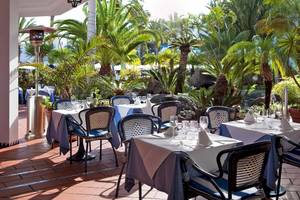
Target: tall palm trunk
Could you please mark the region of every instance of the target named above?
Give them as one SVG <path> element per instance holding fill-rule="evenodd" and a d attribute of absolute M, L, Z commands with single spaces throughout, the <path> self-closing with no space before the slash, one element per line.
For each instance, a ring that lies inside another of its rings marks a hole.
<path fill-rule="evenodd" d="M 101 66 L 99 74 L 102 76 L 108 76 L 112 75 L 111 66 L 110 64 L 101 64 Z"/>
<path fill-rule="evenodd" d="M 54 26 L 54 22 L 55 16 L 50 16 L 50 27 L 53 27 Z"/>
<path fill-rule="evenodd" d="M 96 33 L 96 0 L 89 0 L 88 3 L 88 37 L 87 35 L 88 39 L 89 41 Z"/>
<path fill-rule="evenodd" d="M 183 88 L 185 80 L 186 72 L 186 68 L 188 60 L 188 54 L 190 53 L 191 49 L 190 50 L 190 45 L 184 45 L 186 46 L 181 46 L 180 49 L 181 52 L 180 59 L 179 67 L 177 75 L 177 80 L 175 92 L 177 95 L 177 93 L 181 93 L 183 92 Z"/>
<path fill-rule="evenodd" d="M 263 53 L 261 60 L 261 73 L 263 77 L 264 81 L 265 89 L 265 109 L 269 109 L 270 105 L 271 97 L 272 86 L 273 84 L 272 82 L 273 78 L 271 69 L 268 63 L 268 55 L 265 51 L 265 53 Z"/>
<path fill-rule="evenodd" d="M 224 74 L 220 74 L 217 79 L 214 89 L 214 104 L 215 106 L 219 105 L 223 105 L 225 95 L 227 94 L 228 88 L 228 82 L 226 76 Z"/>

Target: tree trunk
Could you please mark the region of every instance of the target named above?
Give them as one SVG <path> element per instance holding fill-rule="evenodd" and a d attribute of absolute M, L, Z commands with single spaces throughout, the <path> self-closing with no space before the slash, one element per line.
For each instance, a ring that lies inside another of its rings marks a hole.
<path fill-rule="evenodd" d="M 20 60 L 21 54 L 21 46 L 19 42 L 18 47 L 18 62 L 20 65 L 21 62 L 21 58 Z"/>
<path fill-rule="evenodd" d="M 101 63 L 100 73 L 98 73 L 102 76 L 108 76 L 112 75 L 111 66 L 110 64 L 104 64 L 102 65 Z"/>
<path fill-rule="evenodd" d="M 88 37 L 87 39 L 89 40 L 94 36 L 96 35 L 96 0 L 88 0 Z"/>
<path fill-rule="evenodd" d="M 172 70 L 174 69 L 174 59 L 172 57 L 169 62 L 169 65 Z"/>
<path fill-rule="evenodd" d="M 214 106 L 218 106 L 223 105 L 224 99 L 225 95 L 226 96 L 228 89 L 228 82 L 226 76 L 224 74 L 220 74 L 217 79 L 214 89 Z"/>
<path fill-rule="evenodd" d="M 181 93 L 183 92 L 183 88 L 185 81 L 186 72 L 186 68 L 188 60 L 188 54 L 189 54 L 191 50 L 189 45 L 184 45 L 186 46 L 181 46 L 180 49 L 181 53 L 180 58 L 180 62 L 178 71 L 177 76 L 177 80 L 175 92 L 177 95 L 177 93 Z"/>
<path fill-rule="evenodd" d="M 272 84 L 272 80 L 270 81 L 265 80 L 264 82 L 265 86 L 265 110 L 269 109 L 270 105 L 271 98 Z"/>
<path fill-rule="evenodd" d="M 270 105 L 271 97 L 272 86 L 272 82 L 273 78 L 271 69 L 269 65 L 265 56 L 263 56 L 261 64 L 261 73 L 263 77 L 265 86 L 265 109 L 269 109 Z"/>
<path fill-rule="evenodd" d="M 54 27 L 54 22 L 55 16 L 50 16 L 50 27 Z"/>

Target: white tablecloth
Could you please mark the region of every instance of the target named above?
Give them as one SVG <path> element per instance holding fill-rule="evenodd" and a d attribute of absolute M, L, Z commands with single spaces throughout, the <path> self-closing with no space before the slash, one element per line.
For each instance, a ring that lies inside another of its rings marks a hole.
<path fill-rule="evenodd" d="M 78 115 L 80 111 L 78 110 L 54 110 L 52 111 L 51 124 L 52 122 L 51 134 L 52 138 L 59 142 L 61 142 L 61 134 L 63 134 L 64 133 L 60 131 L 62 130 L 58 130 L 62 119 L 62 116 L 70 115 L 79 123 L 80 123 L 79 116 L 80 115 Z"/>
<path fill-rule="evenodd" d="M 209 146 L 205 146 L 197 145 L 197 139 L 193 140 L 180 140 L 165 138 L 162 134 L 156 134 L 152 136 L 142 136 L 135 139 L 135 143 L 143 161 L 145 167 L 149 176 L 153 178 L 157 170 L 168 156 L 173 152 L 186 152 L 193 160 L 196 163 L 205 170 L 210 171 L 216 171 L 218 168 L 216 158 L 219 152 L 223 150 L 231 148 L 239 144 L 242 144 L 242 142 L 238 140 L 217 135 L 209 134 L 210 137 L 213 143 Z M 178 145 L 180 141 L 182 142 L 182 145 Z"/>
<path fill-rule="evenodd" d="M 253 143 L 257 141 L 261 138 L 266 135 L 282 135 L 286 136 L 290 138 L 294 141 L 298 143 L 300 142 L 300 124 L 296 123 L 290 122 L 290 125 L 294 128 L 291 130 L 281 130 L 280 125 L 280 120 L 268 118 L 267 121 L 263 121 L 263 119 L 257 120 L 259 121 L 253 124 L 246 124 L 243 120 L 233 121 L 225 123 L 224 124 L 228 130 L 232 138 L 239 139 L 237 140 L 243 141 L 244 144 L 249 144 Z M 293 147 L 291 146 L 286 144 L 285 149 L 289 149 Z"/>
<path fill-rule="evenodd" d="M 151 106 L 154 104 L 148 105 L 144 103 L 145 104 L 127 104 L 119 105 L 115 106 L 118 107 L 118 111 L 123 119 L 123 117 L 125 117 L 130 109 L 141 109 L 142 111 L 142 113 L 152 115 Z"/>

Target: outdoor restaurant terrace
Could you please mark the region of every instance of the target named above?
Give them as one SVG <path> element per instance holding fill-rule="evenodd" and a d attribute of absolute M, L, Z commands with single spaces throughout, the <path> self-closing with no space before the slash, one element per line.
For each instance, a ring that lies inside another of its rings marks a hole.
<path fill-rule="evenodd" d="M 299 34 L 300 4 L 298 0 L 283 1 L 249 0 L 207 1 L 159 0 L 130 1 L 104 0 L 2 0 L 0 4 L 0 97 L 0 199 L 153 199 L 161 200 L 212 199 L 263 199 L 300 200 L 300 66 L 300 47 Z"/>

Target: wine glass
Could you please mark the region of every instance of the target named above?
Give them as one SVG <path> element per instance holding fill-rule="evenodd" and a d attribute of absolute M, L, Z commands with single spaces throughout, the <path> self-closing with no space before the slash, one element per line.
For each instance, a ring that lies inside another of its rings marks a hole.
<path fill-rule="evenodd" d="M 200 127 L 205 130 L 207 129 L 208 125 L 208 117 L 206 116 L 200 116 L 199 123 L 200 123 Z"/>
<path fill-rule="evenodd" d="M 152 96 L 152 94 L 150 93 L 147 94 L 147 99 L 150 100 L 151 100 Z"/>
<path fill-rule="evenodd" d="M 93 103 L 93 98 L 92 97 L 88 97 L 87 96 L 86 101 L 89 107 L 91 107 L 92 101 Z"/>
<path fill-rule="evenodd" d="M 147 99 L 147 97 L 146 96 L 142 96 L 140 97 L 141 103 L 146 103 Z"/>
<path fill-rule="evenodd" d="M 198 122 L 196 120 L 192 120 L 191 122 L 190 120 L 190 125 L 192 130 L 194 130 L 194 131 L 198 129 Z"/>
<path fill-rule="evenodd" d="M 178 117 L 174 115 L 173 115 L 171 116 L 170 117 L 170 124 L 172 128 L 172 138 L 176 137 L 175 136 L 175 129 L 178 123 Z"/>
<path fill-rule="evenodd" d="M 132 93 L 132 98 L 135 104 L 137 98 L 137 94 L 136 93 Z"/>

